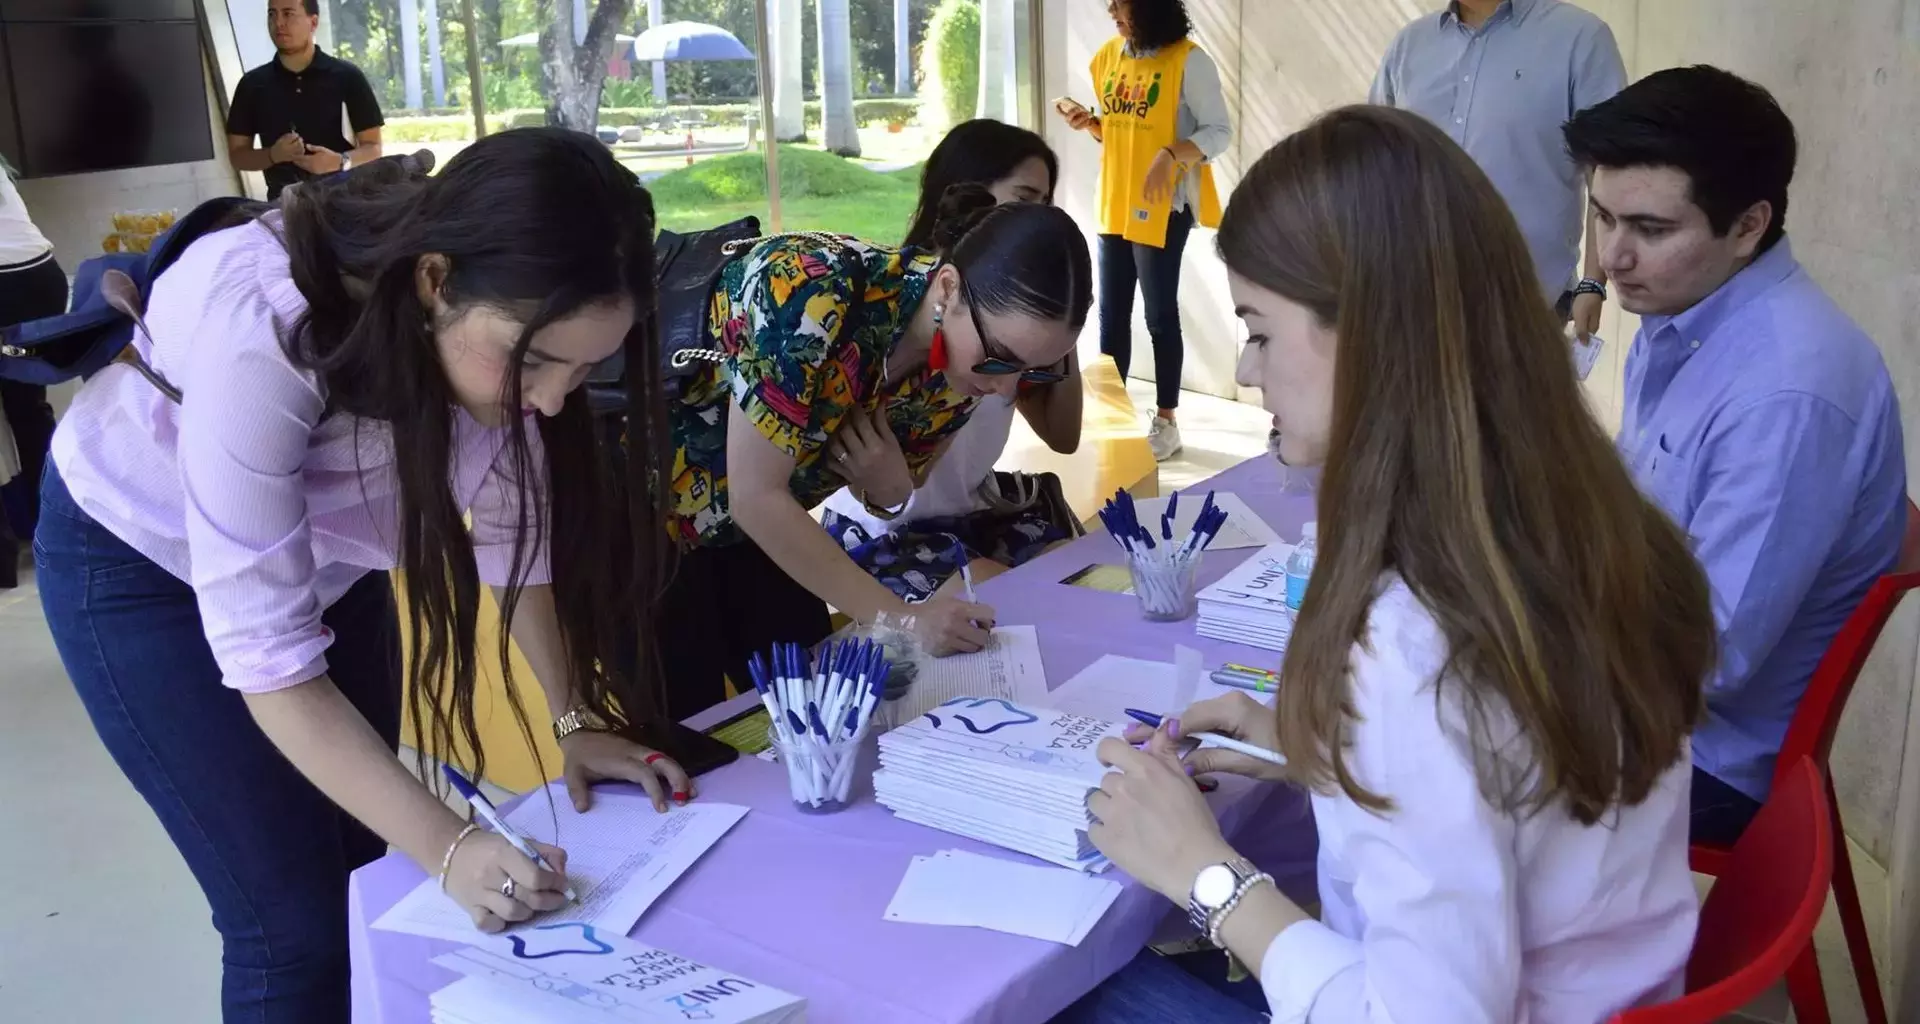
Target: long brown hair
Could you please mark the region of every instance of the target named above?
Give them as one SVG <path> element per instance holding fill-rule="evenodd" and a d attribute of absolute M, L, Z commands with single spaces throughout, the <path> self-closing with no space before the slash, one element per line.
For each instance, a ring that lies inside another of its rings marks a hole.
<path fill-rule="evenodd" d="M 522 737 L 539 758 L 509 659 L 511 625 L 539 552 L 546 554 L 566 669 L 580 700 L 610 719 L 638 727 L 657 721 L 664 699 L 656 658 L 642 658 L 637 676 L 622 672 L 623 609 L 637 608 L 646 625 L 672 566 L 660 480 L 666 453 L 653 307 L 653 202 L 635 176 L 589 136 L 559 129 L 525 128 L 489 136 L 452 158 L 436 177 L 392 159 L 298 187 L 283 204 L 283 236 L 308 312 L 287 344 L 291 360 L 322 378 L 330 410 L 384 423 L 390 435 L 398 487 L 398 549 L 410 639 L 406 669 L 416 754 L 466 762 L 476 776 L 486 769 L 475 709 L 481 584 L 473 541 L 449 478 L 455 435 L 454 401 L 413 272 L 422 254 L 439 253 L 450 263 L 441 294 L 456 311 L 480 305 L 517 313 L 522 321 L 500 399 L 507 409 L 521 408 L 521 361 L 537 331 L 594 304 L 629 299 L 639 313 L 624 344 L 628 366 L 640 368 L 630 396 L 636 442 L 628 447 L 624 486 L 580 388 L 569 394 L 559 415 L 510 419 L 494 471 L 515 495 L 512 547 L 496 651 L 508 706 Z M 643 649 L 652 654 L 651 627 L 643 627 Z M 538 457 L 528 442 L 533 429 L 541 441 Z"/>
<path fill-rule="evenodd" d="M 1526 245 L 1504 201 L 1472 160 L 1435 127 L 1407 112 L 1358 105 L 1330 112 L 1265 153 L 1236 190 L 1217 237 L 1223 260 L 1241 278 L 1309 308 L 1337 337 L 1332 419 L 1318 501 L 1319 557 L 1283 667 L 1277 709 L 1281 743 L 1297 781 L 1324 792 L 1336 786 L 1361 805 L 1384 811 L 1390 803 L 1357 783 L 1345 760 L 1353 722 L 1349 661 L 1363 643 L 1381 575 L 1396 572 L 1437 621 L 1450 649 L 1435 698 L 1461 704 L 1483 795 L 1509 813 L 1537 811 L 1564 797 L 1575 819 L 1593 825 L 1613 804 L 1637 805 L 1683 753 L 1716 652 L 1708 586 L 1681 532 L 1641 494 L 1583 401 L 1560 325 L 1543 298 Z M 1501 741 L 1507 713 L 1527 744 L 1518 759 Z"/>

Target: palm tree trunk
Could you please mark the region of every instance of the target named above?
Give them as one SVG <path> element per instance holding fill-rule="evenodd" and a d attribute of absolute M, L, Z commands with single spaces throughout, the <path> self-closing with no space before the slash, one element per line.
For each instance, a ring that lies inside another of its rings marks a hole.
<path fill-rule="evenodd" d="M 418 0 L 398 0 L 403 83 L 405 107 L 411 111 L 423 108 L 419 45 L 419 15 Z"/>
<path fill-rule="evenodd" d="M 584 41 L 575 45 L 575 4 L 565 0 L 541 0 L 541 26 L 539 47 L 543 79 L 548 99 L 547 123 L 585 132 L 594 132 L 608 59 L 614 50 L 616 29 L 627 22 L 633 0 L 598 0 L 584 29 Z"/>
<path fill-rule="evenodd" d="M 434 107 L 443 109 L 446 105 L 445 74 L 441 43 L 441 29 L 438 6 L 438 0 L 424 0 L 424 13 L 426 20 L 428 54 L 427 59 Z"/>
<path fill-rule="evenodd" d="M 771 137 L 780 142 L 803 141 L 806 137 L 804 105 L 802 0 L 768 0 L 769 33 L 771 38 L 774 124 Z"/>
<path fill-rule="evenodd" d="M 849 0 L 816 0 L 819 26 L 819 64 L 822 71 L 823 144 L 826 149 L 842 156 L 852 157 L 860 155 L 860 143 L 854 118 Z"/>
<path fill-rule="evenodd" d="M 907 96 L 914 94 L 914 84 L 911 65 L 910 16 L 911 0 L 894 0 L 894 35 L 895 63 L 894 90 L 897 95 Z"/>

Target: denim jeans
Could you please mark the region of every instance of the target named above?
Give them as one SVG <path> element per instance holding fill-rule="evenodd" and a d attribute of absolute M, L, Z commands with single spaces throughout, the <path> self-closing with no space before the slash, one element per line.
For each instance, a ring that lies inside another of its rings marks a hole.
<path fill-rule="evenodd" d="M 1182 964 L 1200 957 L 1224 965 L 1226 956 L 1219 952 L 1197 953 L 1179 957 L 1163 956 L 1145 949 L 1126 966 L 1054 1018 L 1050 1024 L 1161 1024 L 1178 1021 L 1182 1024 L 1258 1024 L 1268 1019 L 1264 1011 L 1253 1008 L 1253 1002 L 1265 1003 L 1256 982 L 1224 983 L 1224 970 L 1210 983 Z"/>
<path fill-rule="evenodd" d="M 1132 313 L 1136 283 L 1144 300 L 1146 321 L 1153 349 L 1158 408 L 1174 409 L 1178 406 L 1184 351 L 1178 296 L 1182 258 L 1195 219 L 1191 210 L 1175 211 L 1169 218 L 1164 247 L 1155 247 L 1129 242 L 1120 235 L 1102 235 L 1099 239 L 1099 334 L 1102 353 L 1113 358 L 1123 381 L 1130 370 L 1132 347 Z"/>
<path fill-rule="evenodd" d="M 55 645 L 97 732 L 122 771 L 154 811 L 205 893 L 223 943 L 222 1019 L 228 1024 L 340 1024 L 350 1017 L 347 924 L 348 873 L 385 854 L 385 843 L 331 802 L 290 764 L 254 722 L 240 692 L 227 688 L 204 635 L 193 589 L 124 543 L 78 508 L 51 462 L 43 476 L 40 523 L 34 541 L 38 587 Z M 371 571 L 323 614 L 335 638 L 327 653 L 329 677 L 390 746 L 398 746 L 401 671 L 396 613 L 388 576 Z"/>
<path fill-rule="evenodd" d="M 1704 842 L 1730 846 L 1740 837 L 1761 808 L 1762 803 L 1695 766 L 1692 771 L 1690 799 L 1690 839 L 1695 842 Z"/>

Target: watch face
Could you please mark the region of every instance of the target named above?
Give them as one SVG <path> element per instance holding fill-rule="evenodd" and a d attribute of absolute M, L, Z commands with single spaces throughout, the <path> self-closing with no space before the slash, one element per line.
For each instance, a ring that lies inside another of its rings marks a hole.
<path fill-rule="evenodd" d="M 1217 908 L 1225 904 L 1231 897 L 1237 885 L 1237 878 L 1233 871 L 1223 863 L 1205 867 L 1196 878 L 1192 892 L 1195 902 L 1209 908 Z"/>

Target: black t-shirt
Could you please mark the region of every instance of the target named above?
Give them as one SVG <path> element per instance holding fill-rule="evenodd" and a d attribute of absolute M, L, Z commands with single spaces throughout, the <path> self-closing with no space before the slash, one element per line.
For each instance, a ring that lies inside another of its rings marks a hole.
<path fill-rule="evenodd" d="M 368 82 L 358 67 L 323 52 L 316 46 L 312 62 L 298 74 L 287 69 L 277 58 L 246 73 L 237 86 L 228 115 L 227 132 L 231 135 L 256 137 L 259 148 L 268 148 L 286 132 L 296 132 L 309 145 L 346 153 L 356 146 L 342 131 L 342 107 L 355 134 L 384 125 L 383 115 Z M 275 164 L 264 172 L 272 200 L 287 186 L 311 176 L 291 163 Z"/>

